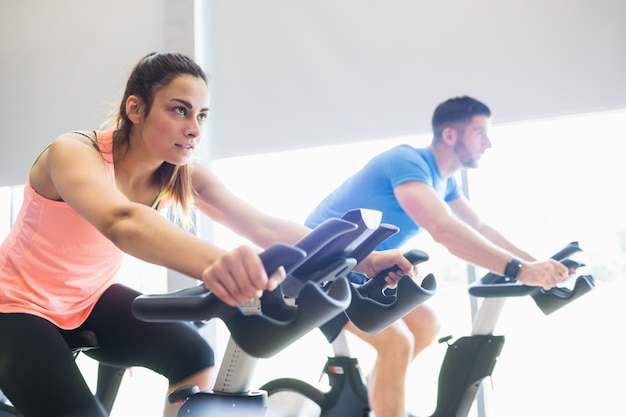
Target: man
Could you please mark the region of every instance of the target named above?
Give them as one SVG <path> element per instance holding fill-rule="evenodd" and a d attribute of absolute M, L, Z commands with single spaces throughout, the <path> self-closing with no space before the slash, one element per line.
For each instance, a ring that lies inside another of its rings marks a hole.
<path fill-rule="evenodd" d="M 459 258 L 498 274 L 516 278 L 524 284 L 550 289 L 570 276 L 566 267 L 553 260 L 538 261 L 526 252 L 518 248 L 497 231 L 482 221 L 459 190 L 454 175 L 462 169 L 477 167 L 481 156 L 491 145 L 488 135 L 491 113 L 486 105 L 470 97 L 465 96 L 448 99 L 436 108 L 432 119 L 433 139 L 429 147 L 419 149 L 406 145 L 400 145 L 378 155 L 324 199 L 308 218 L 305 225 L 313 227 L 330 217 L 339 217 L 352 208 L 370 208 L 383 212 L 382 222 L 399 226 L 400 232 L 385 241 L 379 248 L 398 248 L 423 229 L 430 233 L 433 239 Z M 347 329 L 374 347 L 377 352 L 377 358 L 368 380 L 370 406 L 377 417 L 405 417 L 405 383 L 407 368 L 416 355 L 433 342 L 439 331 L 439 325 L 432 311 L 424 305 L 414 310 L 388 328 L 376 335 L 365 334 L 350 323 L 346 324 Z M 332 321 L 323 330 L 332 329 Z"/>

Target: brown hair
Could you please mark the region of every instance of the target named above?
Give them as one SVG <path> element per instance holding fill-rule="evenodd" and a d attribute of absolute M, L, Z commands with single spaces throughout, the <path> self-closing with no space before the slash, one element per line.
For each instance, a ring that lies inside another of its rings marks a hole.
<path fill-rule="evenodd" d="M 481 102 L 469 96 L 462 96 L 449 99 L 437 106 L 432 117 L 433 143 L 438 143 L 441 139 L 443 130 L 447 127 L 456 127 L 459 125 L 464 125 L 470 122 L 474 116 L 483 115 L 487 117 L 491 117 L 491 112 L 488 106 Z"/>
<path fill-rule="evenodd" d="M 138 62 L 132 70 L 127 82 L 124 94 L 116 113 L 110 122 L 114 130 L 112 150 L 121 149 L 128 144 L 132 123 L 126 113 L 126 101 L 129 96 L 133 95 L 141 99 L 145 107 L 143 111 L 148 114 L 151 108 L 156 92 L 170 83 L 180 75 L 186 74 L 201 78 L 208 85 L 208 77 L 199 65 L 190 58 L 182 54 L 173 52 L 154 52 L 147 55 Z M 161 197 L 169 203 L 173 209 L 171 213 L 182 225 L 190 226 L 192 222 L 192 209 L 195 195 L 191 182 L 191 164 L 175 165 L 164 161 L 155 174 L 161 186 Z"/>

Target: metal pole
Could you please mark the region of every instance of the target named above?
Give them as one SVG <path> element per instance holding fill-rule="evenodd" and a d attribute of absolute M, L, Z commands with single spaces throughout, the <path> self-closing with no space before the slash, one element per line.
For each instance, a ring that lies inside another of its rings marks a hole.
<path fill-rule="evenodd" d="M 481 384 L 476 396 L 476 408 L 478 417 L 487 417 L 485 395 L 482 384 Z M 469 190 L 469 185 L 467 171 L 468 170 L 464 169 L 461 172 L 461 182 L 462 190 L 466 198 L 470 201 Z M 470 303 L 471 322 L 474 323 L 478 309 L 478 300 L 474 297 L 468 295 Z M 476 280 L 476 268 L 472 265 L 468 263 L 467 269 L 468 281 L 468 285 Z"/>

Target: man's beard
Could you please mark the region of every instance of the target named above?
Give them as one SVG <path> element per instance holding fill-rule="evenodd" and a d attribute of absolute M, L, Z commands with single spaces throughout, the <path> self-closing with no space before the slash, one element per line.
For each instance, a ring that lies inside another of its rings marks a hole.
<path fill-rule="evenodd" d="M 464 144 L 462 140 L 458 140 L 454 148 L 454 151 L 461 163 L 464 168 L 476 168 L 478 165 L 477 161 L 473 158 L 471 154 L 467 148 Z"/>

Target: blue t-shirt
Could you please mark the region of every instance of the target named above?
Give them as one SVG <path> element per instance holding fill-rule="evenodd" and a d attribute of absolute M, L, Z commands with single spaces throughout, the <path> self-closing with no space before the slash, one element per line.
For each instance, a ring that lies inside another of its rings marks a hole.
<path fill-rule="evenodd" d="M 427 148 L 416 149 L 408 145 L 399 145 L 373 158 L 359 171 L 343 183 L 323 200 L 306 219 L 306 226 L 313 228 L 329 218 L 342 216 L 349 210 L 361 208 L 374 209 L 382 212 L 382 222 L 399 227 L 399 232 L 385 240 L 377 249 L 382 250 L 400 247 L 419 232 L 420 228 L 401 207 L 394 194 L 394 188 L 403 183 L 411 181 L 423 182 L 431 186 L 446 203 L 460 197 L 460 192 L 456 181 L 452 176 L 446 180 L 441 176 L 431 149 Z"/>

